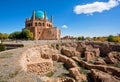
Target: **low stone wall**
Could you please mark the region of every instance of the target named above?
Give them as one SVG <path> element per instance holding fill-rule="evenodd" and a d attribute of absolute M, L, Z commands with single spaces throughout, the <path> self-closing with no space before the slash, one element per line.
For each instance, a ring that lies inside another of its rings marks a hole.
<path fill-rule="evenodd" d="M 43 59 L 40 52 L 41 52 L 39 47 L 34 47 L 30 48 L 26 50 L 22 53 L 21 64 L 22 67 L 24 71 L 31 73 L 40 74 L 38 75 L 44 74 L 53 70 L 53 61 L 50 59 Z"/>
<path fill-rule="evenodd" d="M 5 45 L 7 49 L 13 49 L 21 47 L 25 47 L 24 46 L 23 44 L 3 44 Z"/>
<path fill-rule="evenodd" d="M 88 64 L 87 62 L 77 59 L 79 58 L 74 57 L 73 59 L 78 62 L 81 64 L 79 65 L 83 65 L 82 66 L 87 68 L 88 69 L 97 69 L 105 72 L 115 76 L 120 77 L 120 68 L 113 67 L 109 66 L 101 65 L 96 65 Z"/>
<path fill-rule="evenodd" d="M 87 45 L 91 45 L 95 48 L 99 48 L 100 50 L 101 55 L 103 55 L 103 56 L 108 54 L 109 52 L 114 51 L 119 51 L 120 53 L 120 45 L 118 44 L 111 43 L 105 42 L 100 42 L 90 41 L 86 41 L 85 44 Z"/>
<path fill-rule="evenodd" d="M 109 74 L 95 69 L 91 69 L 91 73 L 93 77 L 95 82 L 120 82 L 119 79 Z"/>
<path fill-rule="evenodd" d="M 74 78 L 76 78 L 74 79 L 78 81 L 76 82 L 80 82 L 84 80 L 88 80 L 87 79 L 85 75 L 80 73 L 80 71 L 79 67 L 75 67 L 70 69 L 69 68 L 70 74 L 70 76 Z"/>
<path fill-rule="evenodd" d="M 53 70 L 53 63 L 49 62 L 41 62 L 43 63 L 38 63 L 28 64 L 27 67 L 27 72 L 38 74 L 38 75 L 41 74 L 47 73 L 49 71 Z"/>
<path fill-rule="evenodd" d="M 67 68 L 77 67 L 76 63 L 71 59 L 65 56 L 61 55 L 59 55 L 58 63 L 59 62 L 63 62 Z"/>

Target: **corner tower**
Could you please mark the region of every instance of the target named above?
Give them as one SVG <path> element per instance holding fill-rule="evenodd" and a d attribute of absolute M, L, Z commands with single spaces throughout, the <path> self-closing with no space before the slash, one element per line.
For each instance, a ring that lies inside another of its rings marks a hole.
<path fill-rule="evenodd" d="M 32 18 L 32 20 L 35 20 L 35 11 L 33 11 Z"/>

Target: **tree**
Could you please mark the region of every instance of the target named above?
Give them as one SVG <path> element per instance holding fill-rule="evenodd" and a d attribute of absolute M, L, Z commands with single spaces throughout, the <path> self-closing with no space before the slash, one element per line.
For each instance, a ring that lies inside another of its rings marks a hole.
<path fill-rule="evenodd" d="M 120 36 L 114 36 L 113 41 L 114 42 L 120 42 Z"/>
<path fill-rule="evenodd" d="M 86 40 L 91 40 L 91 38 L 90 37 L 86 37 Z"/>
<path fill-rule="evenodd" d="M 104 42 L 107 41 L 111 42 L 120 43 L 120 34 L 115 35 L 117 36 L 110 35 L 106 37 L 107 36 L 103 37 L 105 36 L 101 37 L 94 37 L 92 38 L 88 37 L 84 38 L 83 36 L 78 37 L 78 40 L 86 40 L 84 39 L 89 40 L 91 40 Z"/>
<path fill-rule="evenodd" d="M 114 42 L 114 36 L 113 35 L 109 35 L 107 39 L 107 41 L 112 42 Z"/>
<path fill-rule="evenodd" d="M 85 39 L 84 36 L 80 36 L 79 38 L 78 36 L 78 40 L 84 40 Z"/>
<path fill-rule="evenodd" d="M 8 37 L 9 35 L 5 33 L 3 34 L 4 33 L 0 33 L 0 39 L 8 39 Z"/>
<path fill-rule="evenodd" d="M 21 32 L 19 31 L 15 31 L 17 32 L 14 32 L 9 35 L 9 39 L 20 39 L 21 37 Z"/>
<path fill-rule="evenodd" d="M 0 45 L 0 51 L 5 51 L 6 49 L 5 45 L 1 44 Z"/>
<path fill-rule="evenodd" d="M 9 35 L 9 39 L 24 39 L 28 40 L 29 39 L 33 39 L 33 35 L 29 30 L 25 29 L 21 30 L 23 31 L 18 31 L 14 32 Z"/>
<path fill-rule="evenodd" d="M 2 39 L 2 35 L 3 36 L 1 32 L 0 34 L 0 39 Z"/>
<path fill-rule="evenodd" d="M 4 35 L 3 33 L 2 39 L 8 39 L 8 37 L 9 35 L 5 33 Z"/>
<path fill-rule="evenodd" d="M 93 37 L 93 40 L 96 41 L 97 39 L 97 37 Z"/>
<path fill-rule="evenodd" d="M 21 33 L 21 38 L 24 39 L 28 39 L 26 40 L 30 39 L 33 39 L 33 33 L 26 29 L 23 29 Z"/>

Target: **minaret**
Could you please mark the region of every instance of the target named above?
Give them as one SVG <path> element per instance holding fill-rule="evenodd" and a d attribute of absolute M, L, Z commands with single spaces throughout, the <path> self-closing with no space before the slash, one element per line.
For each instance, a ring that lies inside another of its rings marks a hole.
<path fill-rule="evenodd" d="M 50 21 L 51 22 L 53 22 L 53 16 L 51 16 Z"/>
<path fill-rule="evenodd" d="M 35 20 L 35 11 L 33 11 L 32 20 Z"/>
<path fill-rule="evenodd" d="M 46 20 L 46 12 L 44 10 L 44 20 Z"/>

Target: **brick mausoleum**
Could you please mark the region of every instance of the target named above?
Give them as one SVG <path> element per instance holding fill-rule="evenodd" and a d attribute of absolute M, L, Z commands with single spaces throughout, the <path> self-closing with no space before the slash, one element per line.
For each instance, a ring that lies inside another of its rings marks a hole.
<path fill-rule="evenodd" d="M 60 29 L 57 28 L 53 26 L 53 20 L 52 15 L 49 21 L 48 19 L 45 12 L 41 11 L 37 11 L 35 12 L 34 10 L 31 18 L 27 18 L 25 24 L 25 28 L 29 30 L 33 33 L 33 39 L 36 40 L 59 40 L 60 38 L 60 33 L 61 35 Z"/>

